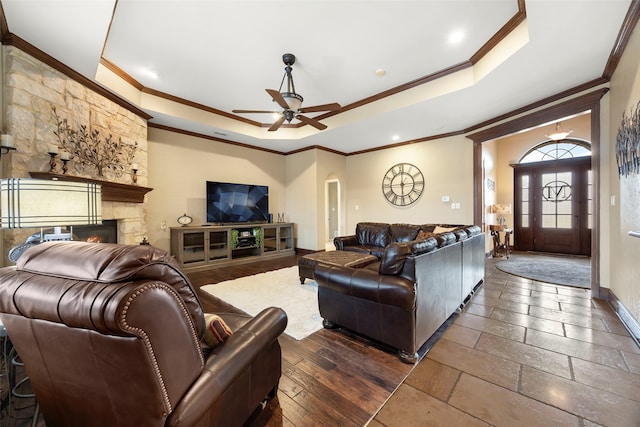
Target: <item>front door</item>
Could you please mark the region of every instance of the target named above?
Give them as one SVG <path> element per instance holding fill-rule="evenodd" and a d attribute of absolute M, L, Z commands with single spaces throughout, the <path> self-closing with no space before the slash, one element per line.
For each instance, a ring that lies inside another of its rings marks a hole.
<path fill-rule="evenodd" d="M 514 165 L 515 171 L 515 222 L 514 233 L 516 249 L 545 252 L 584 255 L 590 256 L 591 238 L 591 157 L 580 157 L 571 159 L 520 164 Z"/>

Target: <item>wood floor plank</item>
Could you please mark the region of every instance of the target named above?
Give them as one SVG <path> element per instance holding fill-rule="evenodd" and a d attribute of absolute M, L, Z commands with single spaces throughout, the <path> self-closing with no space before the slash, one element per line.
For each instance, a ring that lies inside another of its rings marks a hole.
<path fill-rule="evenodd" d="M 249 419 L 244 427 L 314 426 L 318 425 L 337 426 L 364 426 L 375 414 L 391 393 L 408 374 L 413 366 L 401 362 L 394 350 L 356 336 L 348 331 L 323 329 L 302 340 L 296 340 L 284 334 L 279 339 L 282 350 L 282 373 L 277 397 L 268 402 L 262 411 Z M 238 309 L 211 295 L 199 290 L 201 286 L 297 265 L 298 255 L 211 270 L 187 273 L 197 293 L 206 312 L 238 312 Z"/>

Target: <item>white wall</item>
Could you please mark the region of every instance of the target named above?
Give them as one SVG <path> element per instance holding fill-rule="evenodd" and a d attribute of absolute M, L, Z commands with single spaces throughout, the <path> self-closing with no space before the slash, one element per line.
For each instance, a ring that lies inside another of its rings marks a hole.
<path fill-rule="evenodd" d="M 206 224 L 206 180 L 263 185 L 269 186 L 269 210 L 274 213 L 274 221 L 278 220 L 276 212 L 287 212 L 285 188 L 285 159 L 283 155 L 213 141 L 158 129 L 150 127 L 148 131 L 148 186 L 155 189 L 146 195 L 148 211 L 147 218 L 148 240 L 155 246 L 166 250 L 170 250 L 170 233 L 168 227 L 178 227 L 176 219 L 185 212 L 194 219 L 193 225 Z M 297 222 L 296 217 L 288 213 L 287 221 Z M 166 221 L 167 229 L 162 230 L 161 224 Z"/>
<path fill-rule="evenodd" d="M 625 177 L 618 177 L 615 155 L 615 142 L 618 129 L 623 113 L 629 114 L 630 110 L 635 107 L 640 100 L 640 56 L 636 53 L 640 52 L 640 30 L 636 26 L 619 64 L 611 80 L 611 88 L 609 97 L 610 119 L 611 124 L 608 135 L 610 194 L 616 197 L 615 206 L 611 206 L 610 200 L 603 200 L 603 208 L 608 205 L 610 216 L 610 247 L 602 250 L 610 249 L 610 289 L 638 321 L 640 321 L 640 240 L 626 235 L 631 230 L 640 231 L 640 175 L 632 175 Z"/>
<path fill-rule="evenodd" d="M 422 224 L 427 223 L 452 223 L 473 224 L 473 142 L 461 135 L 443 139 L 414 144 L 347 157 L 346 163 L 348 187 L 346 205 L 346 234 L 353 234 L 357 223 L 363 221 Z M 412 205 L 405 207 L 394 206 L 385 199 L 382 192 L 382 179 L 387 170 L 394 165 L 403 162 L 412 163 L 422 171 L 425 179 L 425 188 L 420 198 Z M 442 196 L 449 196 L 450 203 L 442 203 Z M 452 203 L 460 203 L 460 209 L 451 209 Z"/>
<path fill-rule="evenodd" d="M 286 156 L 286 207 L 283 211 L 288 222 L 295 222 L 295 228 L 297 239 L 295 247 L 314 250 L 318 248 L 317 234 L 318 214 L 318 191 L 316 183 L 317 173 L 316 150 L 309 150 Z"/>

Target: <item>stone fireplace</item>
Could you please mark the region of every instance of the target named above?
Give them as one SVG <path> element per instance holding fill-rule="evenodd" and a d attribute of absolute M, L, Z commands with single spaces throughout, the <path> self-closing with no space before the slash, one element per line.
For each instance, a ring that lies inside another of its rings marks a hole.
<path fill-rule="evenodd" d="M 2 177 L 52 179 L 36 174 L 47 175 L 49 170 L 49 147 L 60 145 L 55 133 L 56 123 L 52 114 L 52 107 L 56 108 L 58 115 L 67 119 L 74 129 L 84 125 L 90 131 L 97 130 L 104 136 L 109 135 L 128 144 L 137 144 L 132 163 L 138 164 L 136 184 L 128 171 L 119 175 L 100 176 L 95 169 L 85 167 L 73 160 L 68 162 L 68 172 L 59 179 L 99 181 L 103 187 L 102 204 L 102 220 L 115 220 L 116 242 L 126 244 L 138 244 L 147 236 L 145 192 L 152 189 L 144 187 L 147 183 L 147 114 L 122 99 L 116 99 L 101 88 L 85 86 L 86 81 L 79 80 L 28 54 L 15 46 L 3 45 L 0 49 L 5 57 L 2 64 L 4 109 L 1 118 L 4 132 L 12 135 L 16 150 L 2 157 Z M 38 229 L 5 229 L 0 231 L 2 238 L 2 259 L 0 265 L 6 265 L 6 252 L 12 247 L 23 242 Z M 145 188 L 142 194 L 132 198 L 130 193 Z M 116 196 L 106 196 L 107 189 Z M 61 164 L 59 158 L 57 171 L 61 171 Z"/>
<path fill-rule="evenodd" d="M 91 225 L 77 226 L 73 227 L 73 235 L 76 240 L 99 243 L 118 243 L 118 233 L 117 220 L 103 220 L 102 225 Z"/>

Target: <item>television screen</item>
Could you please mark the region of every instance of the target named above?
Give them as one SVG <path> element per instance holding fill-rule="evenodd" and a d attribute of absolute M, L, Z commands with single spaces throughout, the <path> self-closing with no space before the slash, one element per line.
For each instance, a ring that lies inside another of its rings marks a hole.
<path fill-rule="evenodd" d="M 207 187 L 206 191 L 207 199 L 207 222 L 212 223 L 264 222 L 267 222 L 269 218 L 268 199 L 268 186 L 226 183 L 207 181 Z"/>

